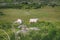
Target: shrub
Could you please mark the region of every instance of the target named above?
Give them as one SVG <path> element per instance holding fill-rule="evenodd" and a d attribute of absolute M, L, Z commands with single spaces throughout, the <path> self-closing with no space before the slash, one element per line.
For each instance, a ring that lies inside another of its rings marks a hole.
<path fill-rule="evenodd" d="M 58 5 L 54 3 L 50 3 L 50 4 L 47 5 L 53 7 L 57 6 Z"/>
<path fill-rule="evenodd" d="M 6 15 L 2 12 L 0 12 L 0 16 Z"/>

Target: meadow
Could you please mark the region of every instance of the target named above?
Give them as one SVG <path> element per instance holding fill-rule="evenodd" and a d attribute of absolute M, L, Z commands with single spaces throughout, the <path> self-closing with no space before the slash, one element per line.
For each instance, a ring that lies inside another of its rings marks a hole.
<path fill-rule="evenodd" d="M 9 40 L 10 37 L 10 40 L 15 40 L 15 36 L 13 32 L 12 31 L 12 23 L 19 18 L 23 20 L 23 24 L 22 22 L 23 25 L 27 25 L 27 27 L 37 27 L 41 30 L 37 31 L 31 31 L 30 30 L 29 35 L 25 35 L 25 37 L 22 33 L 21 35 L 19 34 L 18 40 L 56 40 L 60 40 L 60 6 L 54 7 L 54 8 L 46 6 L 46 7 L 41 8 L 37 9 L 16 9 L 12 8 L 14 9 L 10 8 L 4 9 L 0 9 L 0 13 L 1 12 L 5 15 L 0 15 L 0 40 Z M 37 23 L 29 23 L 29 19 L 31 18 L 38 18 L 39 19 Z M 17 26 L 19 25 L 15 24 L 14 26 L 16 30 L 20 30 L 16 28 L 18 27 Z M 9 39 L 8 37 L 4 31 L 6 31 L 9 36 Z M 19 39 L 19 38 L 20 38 L 21 39 Z"/>

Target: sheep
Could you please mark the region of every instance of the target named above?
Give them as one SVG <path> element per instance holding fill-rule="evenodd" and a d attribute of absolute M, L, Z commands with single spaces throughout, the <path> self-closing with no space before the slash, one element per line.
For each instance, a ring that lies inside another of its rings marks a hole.
<path fill-rule="evenodd" d="M 21 19 L 17 19 L 14 23 L 22 24 L 22 20 Z"/>
<path fill-rule="evenodd" d="M 32 23 L 36 23 L 38 20 L 38 18 L 34 18 L 36 19 L 30 19 L 29 22 Z"/>

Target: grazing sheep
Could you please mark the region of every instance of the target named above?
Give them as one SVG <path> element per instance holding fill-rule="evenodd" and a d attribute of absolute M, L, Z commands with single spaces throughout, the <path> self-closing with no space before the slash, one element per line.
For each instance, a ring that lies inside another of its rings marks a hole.
<path fill-rule="evenodd" d="M 36 19 L 30 19 L 30 21 L 28 22 L 32 23 L 36 23 L 38 20 L 38 18 L 34 18 Z"/>
<path fill-rule="evenodd" d="M 22 20 L 20 19 L 16 19 L 18 20 L 13 23 L 17 23 L 22 24 Z"/>

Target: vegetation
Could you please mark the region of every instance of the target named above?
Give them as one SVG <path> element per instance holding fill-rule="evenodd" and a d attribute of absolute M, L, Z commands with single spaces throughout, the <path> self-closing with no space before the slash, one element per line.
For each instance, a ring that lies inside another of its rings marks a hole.
<path fill-rule="evenodd" d="M 0 12 L 0 16 L 5 15 L 4 13 Z"/>
<path fill-rule="evenodd" d="M 32 24 L 34 28 L 34 26 L 36 26 L 40 28 L 40 30 L 38 31 L 30 31 L 29 35 L 25 35 L 25 36 L 22 34 L 17 34 L 20 36 L 16 37 L 20 40 L 38 40 L 36 39 L 41 40 L 60 40 L 60 30 L 59 32 L 60 28 L 59 27 L 60 25 L 56 25 L 58 24 L 57 23 L 59 24 L 60 22 L 58 22 L 55 23 L 42 21 L 41 22 L 34 24 L 36 25 Z M 3 40 L 7 39 L 8 40 L 8 38 L 4 32 L 3 34 L 3 31 L 1 29 L 5 30 L 9 35 L 11 39 L 11 40 L 15 40 L 15 38 L 14 34 L 11 29 L 12 28 L 10 24 L 10 27 L 9 25 L 5 23 L 7 25 L 3 26 L 5 24 L 0 25 L 1 27 L 0 28 L 0 32 L 1 36 L 0 34 L 0 39 Z M 30 23 L 28 26 L 31 25 Z M 9 28 L 7 28 L 8 25 Z"/>
<path fill-rule="evenodd" d="M 10 37 L 10 40 L 15 40 L 15 35 L 13 31 L 12 26 L 14 21 L 19 18 L 23 20 L 23 24 L 28 26 L 28 27 L 38 27 L 40 29 L 39 31 L 30 31 L 28 35 L 18 34 L 19 36 L 17 37 L 18 38 L 18 40 L 60 40 L 60 7 L 58 6 L 54 8 L 51 7 L 50 6 L 46 6 L 46 7 L 40 9 L 12 9 L 11 7 L 10 9 L 0 9 L 0 13 L 1 13 L 0 15 L 3 13 L 3 14 L 5 14 L 5 16 L 0 16 L 0 40 L 9 40 Z M 37 23 L 29 23 L 29 20 L 30 18 L 39 18 L 39 21 Z M 14 25 L 15 28 L 17 32 L 18 30 L 21 30 L 17 28 L 17 24 Z M 7 36 L 6 33 L 9 35 Z M 3 31 L 3 30 L 5 30 Z M 6 31 L 4 32 L 4 31 Z M 7 32 L 5 33 L 5 32 Z M 9 36 L 9 38 L 8 37 Z M 34 6 L 34 5 L 33 5 Z"/>
<path fill-rule="evenodd" d="M 58 0 L 52 0 L 54 1 L 50 0 L 36 0 L 38 1 L 34 0 L 2 0 L 4 1 L 1 0 L 0 3 L 0 8 L 17 8 L 22 9 L 20 8 L 24 9 L 22 8 L 26 9 L 30 9 L 31 8 L 36 9 L 46 6 L 52 6 L 50 7 L 60 6 L 60 1 Z"/>
<path fill-rule="evenodd" d="M 0 0 L 0 40 L 60 40 L 60 0 Z M 18 18 L 22 19 L 23 23 L 22 24 L 27 26 L 28 28 L 31 27 L 37 27 L 41 30 L 35 31 L 30 30 L 29 32 L 22 34 L 24 33 L 18 33 L 20 34 L 16 35 L 16 32 L 20 30 L 19 27 L 18 29 L 19 24 L 13 24 L 15 20 L 20 19 Z M 34 23 L 29 23 L 29 19 L 32 18 L 38 18 L 39 19 L 38 22 Z"/>

